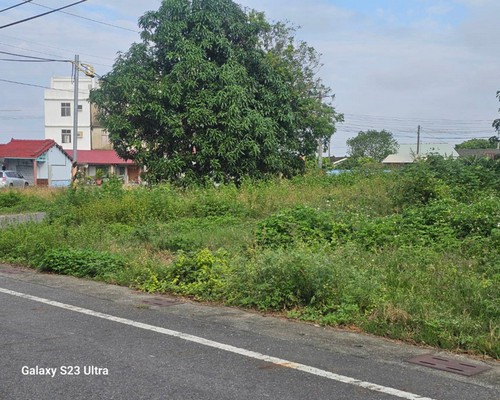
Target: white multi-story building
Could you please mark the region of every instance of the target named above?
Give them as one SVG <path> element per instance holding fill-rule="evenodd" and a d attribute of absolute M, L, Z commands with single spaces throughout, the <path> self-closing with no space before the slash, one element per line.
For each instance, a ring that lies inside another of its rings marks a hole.
<path fill-rule="evenodd" d="M 89 102 L 90 90 L 97 87 L 97 82 L 89 77 L 79 77 L 79 85 L 77 147 L 77 168 L 87 176 L 95 176 L 100 169 L 105 175 L 113 174 L 123 177 L 125 182 L 138 181 L 141 170 L 132 161 L 120 159 L 112 147 L 107 132 L 100 126 L 96 118 L 97 112 L 96 107 Z M 63 148 L 70 157 L 72 157 L 74 137 L 73 133 L 74 113 L 74 83 L 72 77 L 52 77 L 50 89 L 46 89 L 44 98 L 45 108 L 45 138 L 53 140 Z"/>
<path fill-rule="evenodd" d="M 67 150 L 73 149 L 74 96 L 74 83 L 72 77 L 53 77 L 51 80 L 51 88 L 45 90 L 45 138 L 53 140 Z M 81 77 L 79 80 L 78 121 L 77 146 L 78 150 L 92 150 L 92 119 L 91 106 L 88 100 L 90 91 L 95 85 L 93 79 L 88 77 Z"/>

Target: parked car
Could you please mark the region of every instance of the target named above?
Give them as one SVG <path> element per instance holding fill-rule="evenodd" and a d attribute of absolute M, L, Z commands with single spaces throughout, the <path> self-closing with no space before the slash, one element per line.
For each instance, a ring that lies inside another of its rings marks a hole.
<path fill-rule="evenodd" d="M 0 188 L 7 187 L 25 187 L 29 186 L 29 182 L 21 175 L 15 171 L 9 170 L 2 170 L 0 173 Z"/>

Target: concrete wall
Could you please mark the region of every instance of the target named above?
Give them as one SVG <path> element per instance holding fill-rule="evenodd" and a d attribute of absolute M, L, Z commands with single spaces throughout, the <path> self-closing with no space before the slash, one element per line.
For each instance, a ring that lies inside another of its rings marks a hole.
<path fill-rule="evenodd" d="M 73 137 L 74 103 L 74 85 L 71 77 L 54 77 L 51 81 L 51 89 L 46 89 L 44 98 L 45 114 L 45 138 L 54 140 L 65 149 L 69 150 L 73 148 L 73 140 L 69 143 L 62 143 L 61 129 L 70 129 Z M 88 101 L 90 90 L 95 84 L 91 78 L 85 77 L 80 77 L 79 82 L 79 105 L 83 108 L 78 113 L 78 131 L 83 133 L 83 137 L 78 139 L 77 147 L 81 150 L 91 150 L 91 107 Z M 61 103 L 70 103 L 70 116 L 61 116 Z"/>
<path fill-rule="evenodd" d="M 47 164 L 49 179 L 49 186 L 68 186 L 71 181 L 71 160 L 64 154 L 54 145 L 47 153 L 47 162 L 43 164 Z"/>

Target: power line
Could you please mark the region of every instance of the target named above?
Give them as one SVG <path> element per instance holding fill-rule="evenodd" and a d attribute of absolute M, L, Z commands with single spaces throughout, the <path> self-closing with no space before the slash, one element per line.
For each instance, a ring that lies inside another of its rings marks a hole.
<path fill-rule="evenodd" d="M 21 54 L 8 52 L 0 51 L 0 54 L 2 54 L 19 57 L 26 58 L 32 61 L 54 62 L 71 62 L 71 60 L 57 59 L 51 59 L 25 55 Z M 15 61 L 27 61 L 25 60 L 12 60 Z"/>
<path fill-rule="evenodd" d="M 483 122 L 488 121 L 483 119 L 477 120 L 473 119 L 461 120 L 454 119 L 436 118 L 426 118 L 412 117 L 390 116 L 373 115 L 365 114 L 360 114 L 342 113 L 346 116 L 359 117 L 362 119 L 381 119 L 399 121 L 409 121 L 424 122 L 429 121 L 446 123 L 451 122 L 455 122 L 457 121 L 466 123 L 471 122 Z"/>
<path fill-rule="evenodd" d="M 29 49 L 28 51 L 35 53 L 47 55 L 57 57 L 64 57 L 62 56 L 41 51 L 33 50 Z M 73 54 L 74 50 L 68 50 L 57 48 L 58 47 L 49 46 L 39 43 L 31 41 L 26 41 L 29 43 L 40 44 L 46 47 L 50 47 L 63 51 L 72 52 Z M 25 47 L 13 45 L 0 42 L 0 45 L 16 48 L 22 49 L 26 51 Z M 114 61 L 113 59 L 109 59 L 104 57 L 100 57 L 100 56 L 83 53 L 79 53 L 87 56 L 92 57 Z M 110 65 L 94 62 L 91 64 L 112 68 L 112 66 Z"/>
<path fill-rule="evenodd" d="M 46 89 L 51 89 L 49 88 L 44 86 L 33 84 L 26 83 L 14 81 L 4 79 L 0 79 L 1 82 L 3 82 L 20 85 L 34 87 Z"/>
<path fill-rule="evenodd" d="M 27 83 L 9 80 L 4 79 L 0 79 L 0 82 L 4 82 L 14 84 L 25 86 L 52 90 L 65 92 L 69 92 L 73 93 L 73 90 L 61 89 L 53 88 L 45 86 Z M 82 94 L 89 94 L 86 92 L 82 92 L 80 91 L 77 93 Z"/>
<path fill-rule="evenodd" d="M 0 61 L 17 62 L 23 62 L 32 63 L 39 62 L 37 63 L 44 62 L 50 62 L 53 60 L 24 60 L 12 59 L 0 58 Z"/>
<path fill-rule="evenodd" d="M 26 0 L 28 1 L 24 1 L 15 5 L 5 8 L 1 10 L 0 9 L 0 13 L 17 7 L 30 2 L 33 0 Z"/>
<path fill-rule="evenodd" d="M 80 1 L 61 7 L 57 9 L 52 9 L 52 11 L 50 11 L 34 16 L 21 20 L 11 23 L 6 25 L 0 26 L 0 30 L 1 29 L 15 25 L 35 19 L 55 12 L 60 11 L 62 10 L 76 5 L 88 1 L 86 0 L 80 0 Z"/>
<path fill-rule="evenodd" d="M 96 23 L 116 28 L 136 33 L 140 33 L 139 31 L 112 24 L 90 18 L 67 12 L 62 11 L 60 12 L 77 18 L 78 18 L 90 21 Z M 55 9 L 35 2 L 31 3 L 47 9 L 53 10 Z"/>

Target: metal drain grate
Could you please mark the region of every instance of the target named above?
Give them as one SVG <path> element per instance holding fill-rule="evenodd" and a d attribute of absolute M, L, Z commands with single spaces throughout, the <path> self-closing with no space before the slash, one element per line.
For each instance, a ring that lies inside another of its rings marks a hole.
<path fill-rule="evenodd" d="M 416 364 L 450 372 L 467 376 L 471 376 L 475 375 L 479 373 L 490 369 L 490 367 L 482 365 L 477 365 L 466 362 L 459 361 L 439 356 L 429 355 L 421 355 L 408 360 L 408 362 Z"/>

